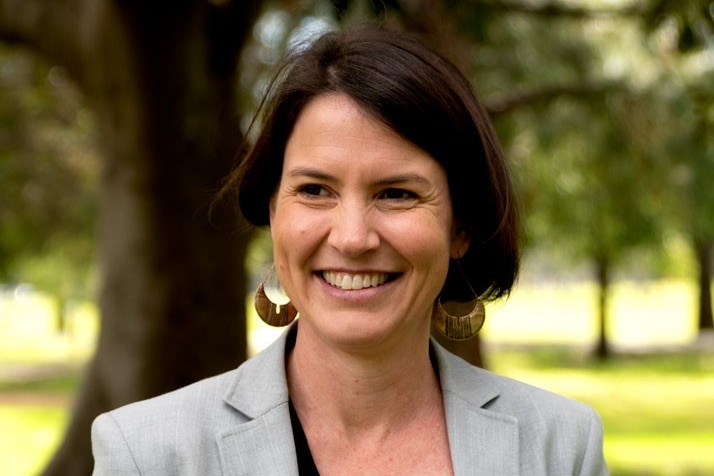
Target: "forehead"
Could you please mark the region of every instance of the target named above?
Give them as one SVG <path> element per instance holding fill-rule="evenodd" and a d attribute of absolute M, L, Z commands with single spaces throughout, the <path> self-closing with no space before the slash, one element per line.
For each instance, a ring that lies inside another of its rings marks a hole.
<path fill-rule="evenodd" d="M 334 93 L 317 96 L 306 105 L 298 117 L 285 149 L 285 160 L 303 159 L 334 158 L 352 159 L 363 158 L 381 159 L 387 161 L 408 161 L 426 157 L 435 162 L 429 154 L 397 133 L 347 95 Z"/>

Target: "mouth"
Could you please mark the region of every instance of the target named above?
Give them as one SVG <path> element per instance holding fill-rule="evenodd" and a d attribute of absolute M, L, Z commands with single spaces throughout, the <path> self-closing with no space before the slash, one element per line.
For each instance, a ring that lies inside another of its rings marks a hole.
<path fill-rule="evenodd" d="M 394 276 L 386 273 L 352 273 L 328 271 L 324 271 L 321 273 L 324 280 L 331 286 L 344 290 L 357 290 L 381 286 L 382 285 L 394 278 Z"/>

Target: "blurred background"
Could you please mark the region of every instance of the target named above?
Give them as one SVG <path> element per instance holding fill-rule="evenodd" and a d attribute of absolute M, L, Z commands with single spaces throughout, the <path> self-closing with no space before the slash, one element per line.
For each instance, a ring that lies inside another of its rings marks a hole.
<path fill-rule="evenodd" d="M 491 304 L 483 333 L 459 353 L 484 367 L 587 402 L 598 410 L 605 423 L 605 454 L 614 475 L 714 475 L 714 338 L 711 289 L 714 239 L 714 3 L 708 0 L 181 0 L 167 1 L 71 0 L 0 0 L 0 472 L 9 475 L 90 475 L 89 425 L 97 413 L 230 369 L 272 341 L 279 331 L 267 328 L 253 315 L 251 294 L 272 259 L 266 232 L 248 230 L 236 217 L 232 200 L 213 200 L 242 140 L 250 135 L 251 117 L 282 52 L 324 31 L 375 18 L 422 35 L 464 70 L 491 114 L 517 179 L 527 244 L 521 280 L 509 300 Z"/>

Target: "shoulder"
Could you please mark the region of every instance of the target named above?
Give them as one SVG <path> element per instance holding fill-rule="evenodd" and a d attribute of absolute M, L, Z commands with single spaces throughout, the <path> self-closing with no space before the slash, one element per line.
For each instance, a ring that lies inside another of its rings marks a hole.
<path fill-rule="evenodd" d="M 608 474 L 603 453 L 603 426 L 600 417 L 593 408 L 583 403 L 522 382 L 492 374 L 492 378 L 501 386 L 500 396 L 484 407 L 491 411 L 512 415 L 517 419 L 521 452 L 521 464 L 525 474 L 562 474 L 603 475 Z"/>
<path fill-rule="evenodd" d="M 607 474 L 602 451 L 603 429 L 601 419 L 594 409 L 585 404 L 541 388 L 478 368 L 441 349 L 438 353 L 439 365 L 444 392 L 456 407 L 511 422 L 517 429 L 521 468 L 526 474 Z"/>
<path fill-rule="evenodd" d="M 126 405 L 109 412 L 112 417 L 119 422 L 129 424 L 134 423 L 139 426 L 160 427 L 165 420 L 180 421 L 198 426 L 210 426 L 216 419 L 220 417 L 225 408 L 224 397 L 226 390 L 237 377 L 240 369 L 235 369 L 228 372 L 196 382 L 187 386 L 159 396 Z"/>
<path fill-rule="evenodd" d="M 287 402 L 287 386 L 284 369 L 284 353 L 285 339 L 283 338 L 236 369 L 195 383 L 174 391 L 149 399 L 129 404 L 98 416 L 92 424 L 92 446 L 95 462 L 95 474 L 137 474 L 138 469 L 159 474 L 214 474 L 221 465 L 217 442 L 221 436 Z"/>
<path fill-rule="evenodd" d="M 139 472 L 156 470 L 164 474 L 197 474 L 219 465 L 219 455 L 210 449 L 215 446 L 215 435 L 228 425 L 240 423 L 240 413 L 230 410 L 222 397 L 237 371 L 230 372 L 198 382 L 180 389 L 157 397 L 127 405 L 101 415 L 92 424 L 92 446 L 95 462 L 95 474 L 135 474 Z"/>

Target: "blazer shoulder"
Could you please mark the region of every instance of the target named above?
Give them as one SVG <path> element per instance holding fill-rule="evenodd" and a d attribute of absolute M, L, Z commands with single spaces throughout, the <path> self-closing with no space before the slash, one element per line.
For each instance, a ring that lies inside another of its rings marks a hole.
<path fill-rule="evenodd" d="M 241 422 L 240 414 L 232 409 L 223 399 L 223 394 L 238 370 L 233 371 L 203 380 L 174 391 L 149 399 L 129 404 L 98 416 L 92 426 L 92 444 L 95 462 L 95 474 L 185 474 L 208 474 L 220 467 L 219 454 L 213 450 L 217 432 Z"/>
<path fill-rule="evenodd" d="M 233 433 L 244 424 L 262 415 L 271 414 L 274 409 L 282 416 L 282 404 L 287 402 L 287 385 L 284 375 L 284 352 L 286 336 L 284 336 L 267 349 L 243 363 L 237 368 L 219 375 L 207 378 L 174 391 L 149 399 L 129 404 L 101 415 L 95 419 L 92 429 L 92 441 L 96 467 L 119 464 L 120 470 L 100 471 L 95 474 L 135 474 L 137 468 L 144 474 L 220 474 L 220 455 L 219 442 L 223 435 Z M 288 418 L 287 405 L 283 414 Z"/>
<path fill-rule="evenodd" d="M 439 360 L 443 391 L 457 397 L 458 407 L 463 411 L 475 412 L 516 422 L 520 457 L 521 474 L 558 474 L 605 475 L 607 471 L 602 452 L 603 429 L 601 419 L 595 410 L 586 404 L 541 388 L 473 366 L 459 358 L 449 354 L 441 354 Z"/>

